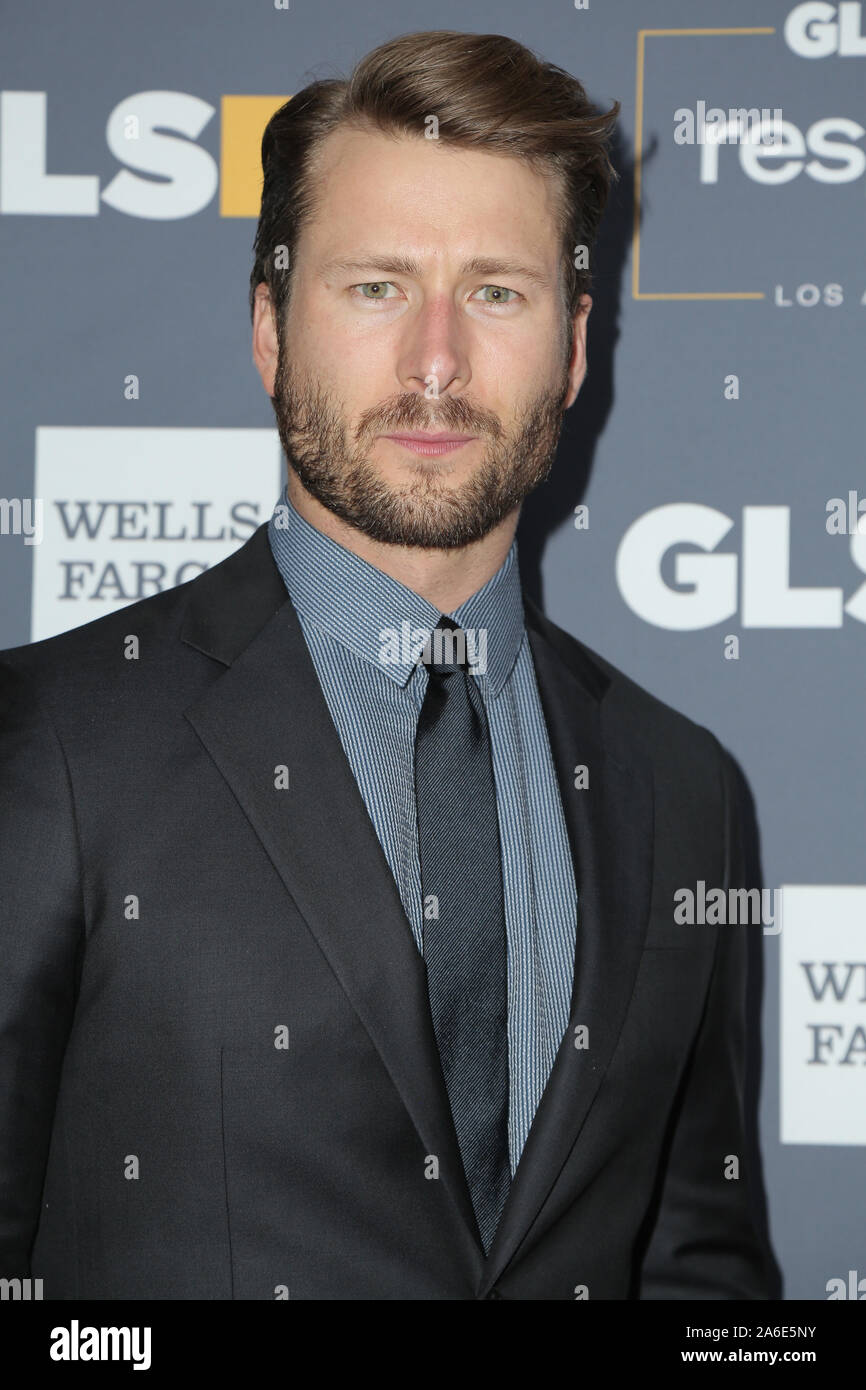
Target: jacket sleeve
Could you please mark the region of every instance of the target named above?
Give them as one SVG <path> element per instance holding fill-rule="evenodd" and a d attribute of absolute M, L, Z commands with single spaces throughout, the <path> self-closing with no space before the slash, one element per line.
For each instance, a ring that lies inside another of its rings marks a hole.
<path fill-rule="evenodd" d="M 674 1112 L 656 1217 L 638 1275 L 638 1298 L 646 1300 L 731 1299 L 759 1300 L 770 1298 L 768 1253 L 754 1226 L 749 1204 L 749 1157 L 744 1128 L 745 1008 L 748 933 L 762 932 L 757 925 L 719 925 L 712 973 L 705 1009 Z M 747 886 L 742 821 L 737 807 L 736 774 L 729 756 L 718 747 L 723 762 L 726 832 L 724 888 Z"/>
<path fill-rule="evenodd" d="M 31 1249 L 39 1221 L 43 1184 L 61 1067 L 73 1015 L 83 924 L 82 888 L 74 808 L 66 759 L 52 724 L 40 710 L 29 684 L 6 664 L 0 663 L 0 1278 L 29 1277 Z"/>

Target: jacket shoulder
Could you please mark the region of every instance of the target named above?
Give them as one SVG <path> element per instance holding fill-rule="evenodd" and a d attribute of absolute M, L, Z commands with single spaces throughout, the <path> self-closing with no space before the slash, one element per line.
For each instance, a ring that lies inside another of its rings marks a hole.
<path fill-rule="evenodd" d="M 196 614 L 196 632 L 210 626 L 255 625 L 257 598 L 264 619 L 287 594 L 271 557 L 265 522 L 234 552 L 192 579 L 61 633 L 34 642 L 0 650 L 0 671 L 5 672 L 7 683 L 15 680 L 37 690 L 51 705 L 53 697 L 61 704 L 73 690 L 82 695 L 89 690 L 97 697 L 123 678 L 125 652 L 129 636 L 137 637 L 142 658 L 168 677 L 181 654 L 190 651 L 180 640 L 190 614 Z"/>
<path fill-rule="evenodd" d="M 59 701 L 72 690 L 89 686 L 95 694 L 111 682 L 112 676 L 124 665 L 123 654 L 129 636 L 133 635 L 153 653 L 154 643 L 163 644 L 179 631 L 185 609 L 188 589 L 203 577 L 198 576 L 184 584 L 151 596 L 56 635 L 0 651 L 0 671 L 4 672 L 6 681 L 33 688 L 50 704 L 53 696 Z"/>
<path fill-rule="evenodd" d="M 606 658 L 545 616 L 535 603 L 524 596 L 527 622 L 541 632 L 566 664 L 602 703 L 603 717 L 607 724 L 615 723 L 619 732 L 628 736 L 629 741 L 654 763 L 686 754 L 689 758 L 718 767 L 719 759 L 726 756 L 716 736 L 707 728 L 655 695 Z"/>

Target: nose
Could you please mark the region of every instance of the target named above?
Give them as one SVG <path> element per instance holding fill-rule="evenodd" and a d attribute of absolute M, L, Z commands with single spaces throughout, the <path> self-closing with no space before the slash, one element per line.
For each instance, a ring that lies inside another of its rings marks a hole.
<path fill-rule="evenodd" d="M 458 308 L 447 293 L 441 292 L 425 297 L 411 315 L 404 320 L 404 330 L 400 341 L 396 370 L 402 388 L 407 391 L 423 391 L 431 400 L 446 392 L 453 396 L 465 390 L 471 378 L 466 330 Z"/>

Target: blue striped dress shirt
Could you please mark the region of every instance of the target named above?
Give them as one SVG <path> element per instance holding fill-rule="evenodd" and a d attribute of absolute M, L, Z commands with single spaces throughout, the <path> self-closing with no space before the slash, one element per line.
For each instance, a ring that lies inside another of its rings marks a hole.
<path fill-rule="evenodd" d="M 577 895 L 569 840 L 525 626 L 515 540 L 499 571 L 449 616 L 468 633 L 487 634 L 476 651 L 477 679 L 489 724 L 500 834 L 508 959 L 509 1143 L 513 1176 L 569 1018 L 577 925 Z M 419 951 L 423 951 L 423 918 L 414 780 L 414 738 L 428 679 L 419 651 L 441 616 L 435 605 L 314 528 L 292 507 L 285 487 L 268 525 L 272 552 L 296 612 L 330 713 L 392 874 Z"/>

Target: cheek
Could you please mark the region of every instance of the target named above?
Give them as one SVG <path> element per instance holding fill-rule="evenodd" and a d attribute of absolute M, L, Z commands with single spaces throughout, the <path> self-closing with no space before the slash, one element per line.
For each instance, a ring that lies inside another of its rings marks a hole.
<path fill-rule="evenodd" d="M 558 354 L 561 330 L 559 322 L 551 315 L 533 308 L 507 321 L 494 323 L 490 331 L 476 335 L 476 345 L 494 355 L 513 371 L 519 371 L 522 367 L 525 372 L 541 376 Z"/>
<path fill-rule="evenodd" d="M 473 363 L 473 385 L 479 395 L 489 394 L 491 407 L 500 409 L 500 413 L 513 414 L 519 402 L 530 398 L 564 379 L 567 363 L 558 325 L 552 324 L 541 329 L 505 335 L 490 335 L 478 344 Z"/>
<path fill-rule="evenodd" d="M 377 384 L 381 383 L 383 372 L 369 346 L 355 341 L 338 326 L 332 328 L 312 313 L 307 315 L 298 314 L 288 326 L 287 340 L 293 366 L 312 383 L 325 389 L 335 397 L 345 412 L 353 414 L 369 405 Z M 387 388 L 380 393 L 386 394 Z"/>

